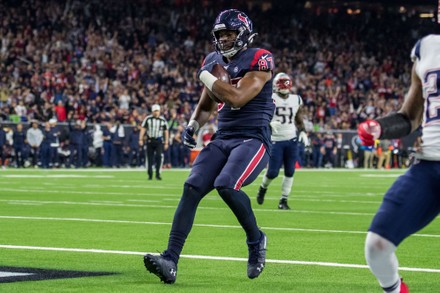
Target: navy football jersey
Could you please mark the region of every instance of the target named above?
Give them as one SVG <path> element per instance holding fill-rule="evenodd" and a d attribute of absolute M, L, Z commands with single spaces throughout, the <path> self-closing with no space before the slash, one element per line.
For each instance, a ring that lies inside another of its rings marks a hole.
<path fill-rule="evenodd" d="M 272 97 L 272 79 L 265 84 L 260 92 L 255 97 L 242 107 L 237 109 L 223 103 L 219 103 L 218 108 L 218 130 L 215 138 L 244 137 L 253 137 L 261 139 L 269 150 L 270 146 L 270 139 L 271 133 L 269 124 L 272 119 L 275 107 Z M 243 51 L 238 52 L 230 62 L 226 63 L 222 55 L 217 52 L 211 52 L 205 59 L 204 63 L 215 61 L 224 67 L 230 75 L 232 84 L 236 85 L 239 81 L 247 72 L 254 71 L 274 71 L 274 63 L 272 53 L 264 49 L 256 48 L 249 48 Z"/>

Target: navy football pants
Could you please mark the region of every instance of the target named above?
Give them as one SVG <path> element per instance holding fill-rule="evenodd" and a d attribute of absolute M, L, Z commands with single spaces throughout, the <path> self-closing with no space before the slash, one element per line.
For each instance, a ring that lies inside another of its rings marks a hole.
<path fill-rule="evenodd" d="M 426 161 L 421 160 L 418 164 L 413 165 L 406 173 L 398 178 L 387 192 L 381 205 L 373 220 L 369 230 L 387 239 L 397 246 L 408 236 L 418 231 L 430 223 L 440 213 L 440 162 Z"/>
<path fill-rule="evenodd" d="M 167 249 L 164 253 L 164 256 L 171 259 L 177 264 L 182 249 L 188 235 L 191 230 L 198 204 L 204 196 L 215 188 L 224 201 L 231 209 L 245 231 L 248 241 L 252 242 L 260 238 L 260 233 L 251 206 L 248 196 L 240 190 L 242 186 L 249 184 L 256 179 L 268 162 L 268 155 L 263 143 L 256 139 L 229 139 L 225 140 L 214 140 L 203 149 L 195 160 L 190 174 L 185 183 L 183 194 L 175 213 Z"/>
<path fill-rule="evenodd" d="M 253 182 L 265 167 L 269 158 L 264 145 L 259 139 L 240 139 L 214 140 L 203 149 L 196 159 L 186 183 L 192 185 L 204 195 L 211 191 L 214 188 L 225 187 L 237 190 Z"/>
<path fill-rule="evenodd" d="M 294 140 L 274 142 L 272 146 L 268 169 L 266 175 L 269 179 L 273 179 L 277 177 L 279 173 L 280 168 L 284 165 L 284 173 L 285 177 L 293 177 L 295 170 L 295 165 L 297 161 L 298 155 L 298 143 L 297 139 L 292 139 Z"/>

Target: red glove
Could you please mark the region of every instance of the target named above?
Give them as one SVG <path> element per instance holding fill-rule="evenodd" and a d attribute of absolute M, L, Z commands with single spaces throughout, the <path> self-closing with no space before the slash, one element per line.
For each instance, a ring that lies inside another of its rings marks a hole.
<path fill-rule="evenodd" d="M 378 139 L 380 136 L 382 132 L 381 125 L 375 120 L 368 120 L 366 121 L 361 123 L 358 127 L 358 133 L 360 140 L 361 138 L 362 145 L 367 146 L 373 146 L 374 144 L 374 140 Z"/>

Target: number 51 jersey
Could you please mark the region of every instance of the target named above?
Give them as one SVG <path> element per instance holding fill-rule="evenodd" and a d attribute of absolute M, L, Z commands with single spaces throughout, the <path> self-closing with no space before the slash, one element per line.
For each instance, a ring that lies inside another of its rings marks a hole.
<path fill-rule="evenodd" d="M 273 93 L 272 97 L 274 101 L 276 106 L 274 116 L 271 123 L 272 131 L 272 135 L 271 137 L 272 141 L 285 141 L 293 139 L 297 137 L 297 129 L 295 123 L 295 118 L 297 113 L 299 109 L 303 103 L 302 99 L 299 95 L 291 94 L 285 99 L 281 97 L 276 93 Z"/>
<path fill-rule="evenodd" d="M 422 144 L 421 149 L 417 155 L 418 158 L 428 160 L 440 161 L 440 35 L 428 35 L 417 42 L 411 53 L 411 59 L 417 63 L 415 70 L 423 85 L 423 98 L 425 99 L 424 106 Z"/>

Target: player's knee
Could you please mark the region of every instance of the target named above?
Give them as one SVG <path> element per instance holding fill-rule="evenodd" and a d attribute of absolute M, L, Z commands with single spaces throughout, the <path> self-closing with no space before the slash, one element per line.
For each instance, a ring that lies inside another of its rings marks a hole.
<path fill-rule="evenodd" d="M 271 179 L 271 180 L 276 178 L 277 176 L 278 178 L 279 172 L 275 171 L 268 170 L 268 171 L 265 176 L 269 179 Z"/>
<path fill-rule="evenodd" d="M 210 190 L 210 183 L 205 180 L 203 175 L 199 173 L 194 173 L 192 172 L 189 176 L 185 182 L 185 186 L 188 185 L 193 187 L 193 188 L 202 192 L 206 190 L 208 193 Z"/>
<path fill-rule="evenodd" d="M 284 176 L 288 178 L 294 177 L 293 176 L 294 174 L 294 170 L 291 171 L 287 170 L 284 172 Z"/>
<path fill-rule="evenodd" d="M 218 187 L 216 188 L 218 192 L 218 193 L 222 199 L 226 202 L 228 202 L 232 198 L 234 193 L 234 189 L 227 187 Z"/>
<path fill-rule="evenodd" d="M 380 258 L 387 254 L 391 253 L 395 250 L 395 246 L 388 240 L 381 236 L 377 234 L 372 232 L 368 232 L 365 243 L 365 254 L 367 258 L 367 259 L 371 259 Z"/>
<path fill-rule="evenodd" d="M 243 206 L 249 205 L 250 207 L 250 201 L 248 196 L 242 191 L 227 187 L 218 187 L 216 188 L 220 196 L 223 200 L 223 201 L 229 205 L 234 203 L 236 204 L 238 203 Z"/>
<path fill-rule="evenodd" d="M 183 196 L 196 198 L 200 198 L 202 197 L 200 192 L 197 187 L 194 186 L 190 184 L 186 183 L 185 182 L 183 191 Z"/>

